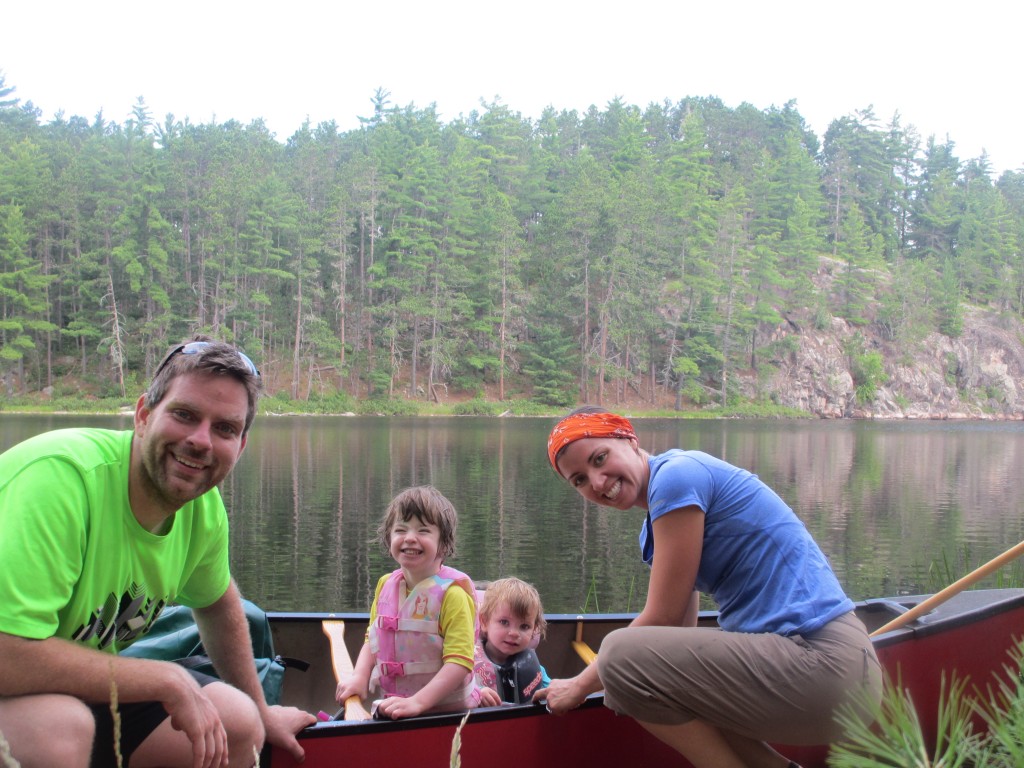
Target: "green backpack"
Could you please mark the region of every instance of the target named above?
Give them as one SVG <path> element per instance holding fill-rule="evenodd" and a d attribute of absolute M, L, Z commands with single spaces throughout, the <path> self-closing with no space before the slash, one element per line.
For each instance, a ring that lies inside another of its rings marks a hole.
<path fill-rule="evenodd" d="M 152 625 L 148 633 L 121 651 L 121 655 L 167 661 L 177 661 L 185 666 L 215 677 L 219 677 L 205 653 L 191 609 L 184 606 L 169 606 L 164 608 L 157 620 Z M 295 659 L 283 658 L 275 653 L 269 622 L 264 611 L 248 600 L 242 600 L 250 631 L 257 673 L 262 685 L 267 703 L 271 705 L 279 704 L 286 665 L 304 670 L 308 668 L 308 663 Z"/>

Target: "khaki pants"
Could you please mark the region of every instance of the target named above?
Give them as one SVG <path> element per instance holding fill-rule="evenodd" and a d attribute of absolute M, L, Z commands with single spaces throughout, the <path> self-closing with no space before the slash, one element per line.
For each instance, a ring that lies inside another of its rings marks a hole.
<path fill-rule="evenodd" d="M 598 664 L 607 706 L 614 711 L 652 724 L 675 725 L 697 719 L 745 737 L 781 744 L 825 744 L 840 738 L 843 732 L 835 721 L 836 710 L 847 701 L 856 705 L 881 699 L 882 672 L 863 623 L 850 612 L 808 636 L 739 633 L 703 628 L 643 627 L 620 629 L 610 634 L 601 644 Z"/>

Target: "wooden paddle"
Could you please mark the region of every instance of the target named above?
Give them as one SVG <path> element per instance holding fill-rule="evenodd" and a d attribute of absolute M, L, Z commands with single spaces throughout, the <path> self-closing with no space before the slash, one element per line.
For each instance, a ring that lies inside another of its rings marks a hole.
<path fill-rule="evenodd" d="M 903 626 L 945 602 L 971 585 L 992 573 L 1011 561 L 1024 554 L 1024 540 L 1010 549 L 958 580 L 941 591 L 933 595 L 878 629 L 869 634 L 873 637 L 894 630 Z"/>
<path fill-rule="evenodd" d="M 340 683 L 343 678 L 347 678 L 353 674 L 353 664 L 344 639 L 344 620 L 328 618 L 322 621 L 322 628 L 324 633 L 330 641 L 332 664 L 336 681 Z M 358 696 L 354 695 L 346 699 L 344 703 L 344 720 L 367 720 L 372 719 L 371 714 L 366 710 Z"/>
<path fill-rule="evenodd" d="M 572 643 L 573 648 L 579 656 L 588 666 L 596 660 L 597 655 L 589 645 L 582 640 L 583 625 L 583 621 L 577 621 L 576 635 Z"/>

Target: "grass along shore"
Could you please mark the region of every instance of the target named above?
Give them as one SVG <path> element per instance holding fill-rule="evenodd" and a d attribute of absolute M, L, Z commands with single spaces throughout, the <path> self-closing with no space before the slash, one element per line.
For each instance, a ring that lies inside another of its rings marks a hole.
<path fill-rule="evenodd" d="M 293 400 L 281 394 L 261 396 L 259 407 L 260 415 L 361 415 L 398 416 L 450 416 L 539 417 L 558 418 L 566 413 L 571 407 L 557 407 L 525 399 L 498 401 L 477 398 L 436 402 L 401 398 L 383 399 L 358 399 L 342 394 L 299 400 Z M 117 415 L 134 412 L 135 398 L 62 396 L 49 397 L 38 394 L 0 398 L 0 413 Z M 632 418 L 678 418 L 682 419 L 763 418 L 811 419 L 816 417 L 809 413 L 768 403 L 743 403 L 728 407 L 713 406 L 681 411 L 631 406 L 627 404 L 605 404 L 609 410 L 625 414 Z"/>

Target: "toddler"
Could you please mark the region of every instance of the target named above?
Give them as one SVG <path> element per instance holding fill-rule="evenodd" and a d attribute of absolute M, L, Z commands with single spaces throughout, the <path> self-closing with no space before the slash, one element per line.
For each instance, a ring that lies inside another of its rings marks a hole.
<path fill-rule="evenodd" d="M 495 705 L 501 702 L 518 704 L 530 702 L 533 692 L 550 684 L 550 680 L 540 663 L 534 648 L 547 630 L 539 594 L 533 586 L 517 578 L 512 577 L 497 580 L 489 584 L 483 595 L 480 608 L 480 642 L 477 649 L 475 670 L 478 684 L 483 692 L 483 704 Z"/>

